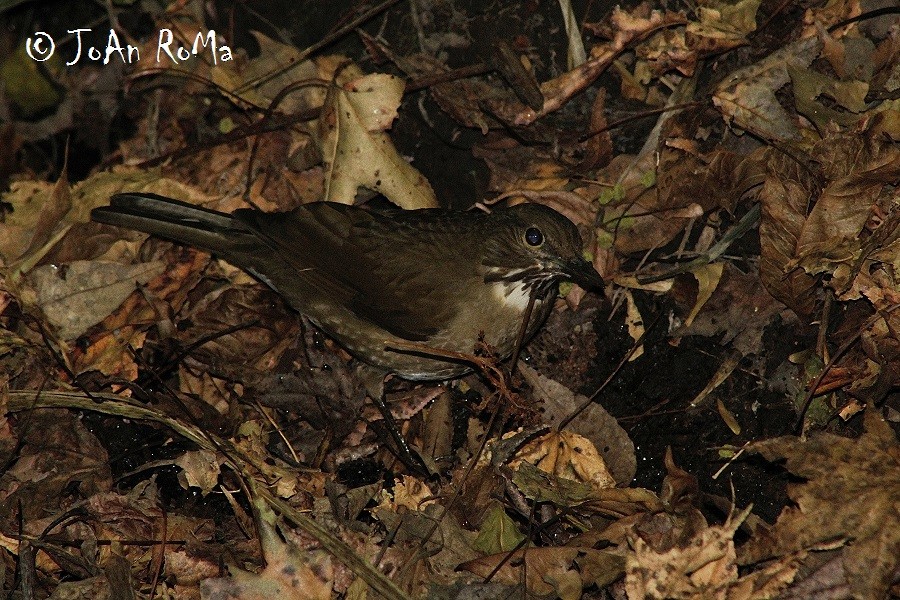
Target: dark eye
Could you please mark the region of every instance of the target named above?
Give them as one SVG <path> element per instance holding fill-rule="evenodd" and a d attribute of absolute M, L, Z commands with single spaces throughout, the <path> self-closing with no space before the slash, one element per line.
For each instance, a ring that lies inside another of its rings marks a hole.
<path fill-rule="evenodd" d="M 529 227 L 525 233 L 525 241 L 531 246 L 535 247 L 539 246 L 543 243 L 544 239 L 543 235 L 539 229 L 535 227 Z"/>

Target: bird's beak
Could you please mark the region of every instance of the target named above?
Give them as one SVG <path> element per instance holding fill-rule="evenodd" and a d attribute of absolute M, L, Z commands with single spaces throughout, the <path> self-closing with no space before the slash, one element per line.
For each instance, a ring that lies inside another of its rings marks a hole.
<path fill-rule="evenodd" d="M 561 270 L 564 275 L 585 290 L 601 292 L 604 288 L 604 280 L 596 271 L 591 263 L 579 257 L 574 257 L 562 263 Z"/>

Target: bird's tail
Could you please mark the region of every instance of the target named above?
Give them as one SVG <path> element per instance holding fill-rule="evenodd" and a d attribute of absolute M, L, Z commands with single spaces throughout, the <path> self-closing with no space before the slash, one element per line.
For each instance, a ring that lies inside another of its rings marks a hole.
<path fill-rule="evenodd" d="M 95 208 L 91 213 L 92 221 L 119 226 L 159 236 L 170 240 L 202 249 L 215 254 L 230 255 L 240 243 L 240 238 L 252 233 L 245 226 L 228 214 L 200 207 L 151 193 L 123 193 L 112 196 L 109 206 Z"/>

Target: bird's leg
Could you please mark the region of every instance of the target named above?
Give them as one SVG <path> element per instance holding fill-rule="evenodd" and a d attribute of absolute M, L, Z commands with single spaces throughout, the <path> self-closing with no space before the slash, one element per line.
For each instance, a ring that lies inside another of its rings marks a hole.
<path fill-rule="evenodd" d="M 386 372 L 362 363 L 357 366 L 357 373 L 361 378 L 369 396 L 382 415 L 386 428 L 396 447 L 397 456 L 405 466 L 416 473 L 429 477 L 434 474 L 419 453 L 414 451 L 403 436 L 384 399 L 384 384 Z"/>

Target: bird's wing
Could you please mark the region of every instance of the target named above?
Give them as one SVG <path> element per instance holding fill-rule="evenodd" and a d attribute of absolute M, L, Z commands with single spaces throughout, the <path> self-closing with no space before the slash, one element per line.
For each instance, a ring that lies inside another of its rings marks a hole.
<path fill-rule="evenodd" d="M 302 279 L 307 285 L 297 286 L 297 290 L 312 287 L 345 306 L 357 316 L 402 339 L 422 342 L 449 326 L 456 314 L 454 299 L 466 290 L 456 289 L 467 276 L 477 281 L 477 265 L 474 259 L 462 262 L 471 270 L 462 277 L 441 277 L 450 259 L 444 246 L 434 243 L 431 232 L 441 224 L 416 214 L 399 211 L 380 213 L 335 203 L 312 203 L 283 214 L 267 214 L 256 211 L 237 211 L 234 216 L 255 230 L 288 268 L 285 274 L 260 273 L 291 302 L 290 291 L 282 288 L 290 285 L 289 277 Z M 296 299 L 295 305 L 304 306 L 304 299 Z M 456 262 L 455 273 L 461 274 Z"/>

